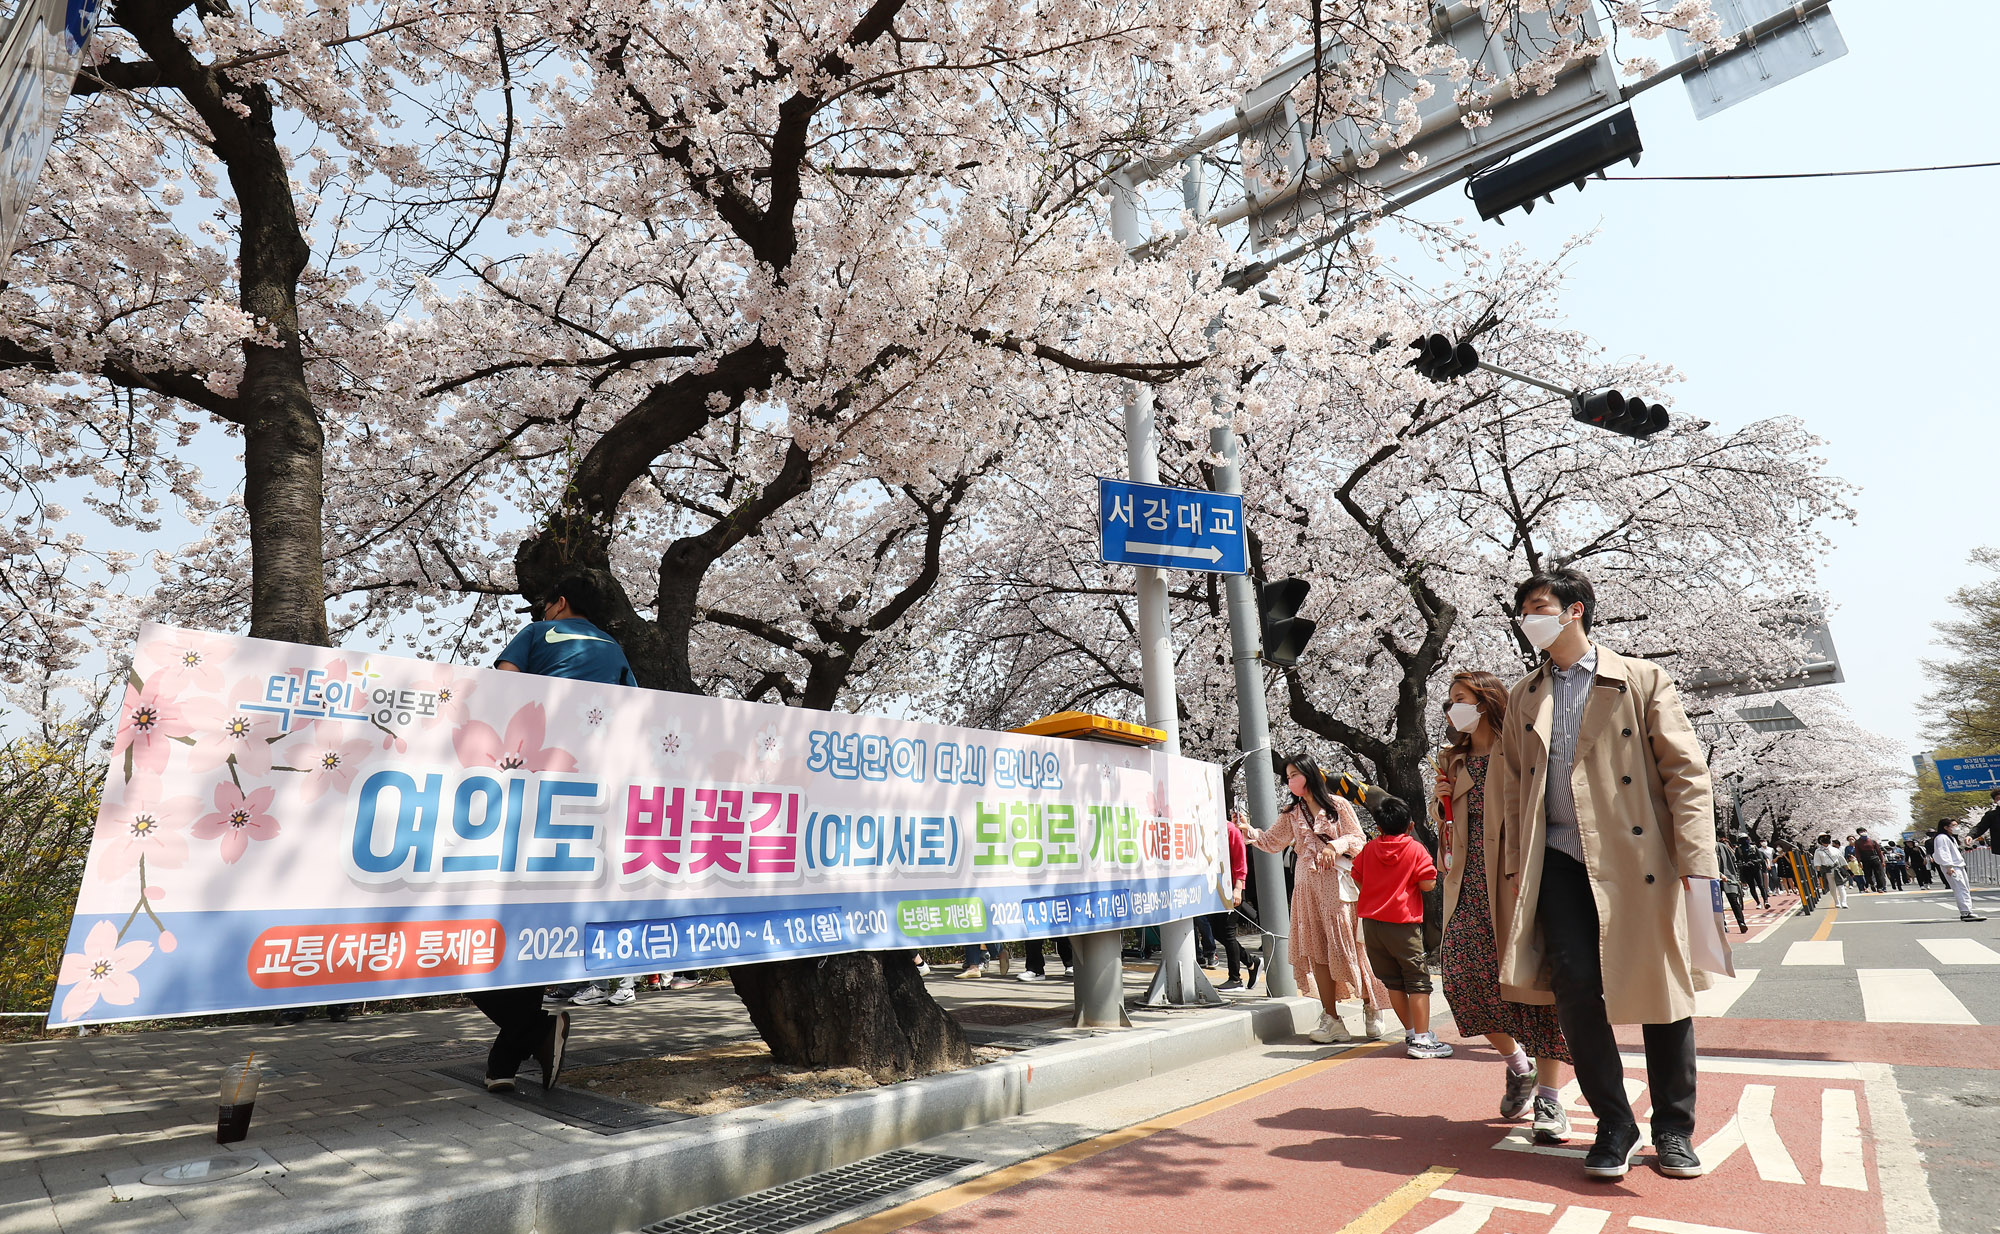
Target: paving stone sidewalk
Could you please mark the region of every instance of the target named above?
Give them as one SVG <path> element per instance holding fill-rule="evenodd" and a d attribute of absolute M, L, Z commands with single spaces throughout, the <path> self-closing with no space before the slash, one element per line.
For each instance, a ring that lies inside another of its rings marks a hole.
<path fill-rule="evenodd" d="M 646 1110 L 559 1087 L 581 1111 L 560 1115 L 542 1102 L 531 1062 L 519 1097 L 492 1096 L 477 1084 L 492 1026 L 475 1010 L 464 1009 L 360 1016 L 344 1025 L 317 1018 L 291 1027 L 256 1025 L 67 1038 L 0 1047 L 8 1064 L 0 1074 L 0 1234 L 111 1234 L 143 1230 L 258 1231 L 431 1184 L 461 1187 L 521 1171 L 643 1146 L 664 1127 L 617 1129 L 590 1118 L 634 1116 L 643 1124 Z M 634 1004 L 572 1009 L 571 1053 L 573 1066 L 755 1038 L 743 1006 L 725 983 L 690 990 L 647 992 Z M 962 1014 L 974 1043 L 1056 1028 L 1069 1006 L 1072 987 L 1062 979 L 1031 985 L 1006 978 L 956 982 L 941 970 L 929 984 L 938 1001 Z M 248 1141 L 226 1150 L 213 1144 L 221 1069 L 253 1051 L 265 1069 Z M 262 1169 L 226 1182 L 176 1187 L 141 1184 L 137 1171 L 223 1152 L 269 1155 Z M 1126 969 L 1128 993 L 1143 994 L 1150 965 Z"/>

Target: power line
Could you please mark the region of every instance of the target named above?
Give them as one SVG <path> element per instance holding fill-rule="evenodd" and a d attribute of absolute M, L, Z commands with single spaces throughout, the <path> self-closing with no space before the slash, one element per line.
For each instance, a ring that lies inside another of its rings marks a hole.
<path fill-rule="evenodd" d="M 1717 181 L 1802 179 L 1905 174 L 2000 167 L 2000 160 L 1959 164 L 1853 170 L 1783 173 L 1650 176 L 1633 176 L 1617 175 L 1600 177 L 1612 181 Z"/>

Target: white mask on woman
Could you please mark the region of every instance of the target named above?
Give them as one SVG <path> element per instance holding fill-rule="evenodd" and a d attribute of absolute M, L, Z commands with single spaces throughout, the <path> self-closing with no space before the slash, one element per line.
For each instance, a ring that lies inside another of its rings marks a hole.
<path fill-rule="evenodd" d="M 1447 717 L 1452 726 L 1461 733 L 1470 733 L 1477 727 L 1482 713 L 1476 705 L 1462 702 L 1455 702 L 1447 709 Z"/>

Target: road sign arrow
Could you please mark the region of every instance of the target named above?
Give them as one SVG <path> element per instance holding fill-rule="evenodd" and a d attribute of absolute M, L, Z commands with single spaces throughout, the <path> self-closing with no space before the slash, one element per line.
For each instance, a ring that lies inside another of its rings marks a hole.
<path fill-rule="evenodd" d="M 1220 549 L 1213 545 L 1194 547 L 1187 546 L 1151 544 L 1127 541 L 1125 547 L 1127 551 L 1152 555 L 1198 559 L 1205 559 L 1212 564 L 1220 561 L 1223 555 Z"/>

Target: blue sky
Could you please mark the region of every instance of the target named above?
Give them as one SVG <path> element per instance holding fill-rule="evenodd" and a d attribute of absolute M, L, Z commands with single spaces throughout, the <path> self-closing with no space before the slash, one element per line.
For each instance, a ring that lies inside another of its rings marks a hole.
<path fill-rule="evenodd" d="M 1778 413 L 1799 415 L 1824 440 L 1828 469 L 1857 486 L 1858 523 L 1831 528 L 1836 547 L 1823 574 L 1848 683 L 1840 689 L 1860 723 L 1919 750 L 1920 664 L 1952 591 L 1977 577 L 1965 558 L 1973 547 L 2000 542 L 2000 488 L 1989 475 L 2000 460 L 2000 422 L 1993 419 L 1993 378 L 1977 359 L 1994 354 L 1992 289 L 2000 283 L 2000 247 L 1991 232 L 2000 168 L 1915 175 L 1769 182 L 1594 183 L 1477 231 L 1492 249 L 1515 241 L 1546 257 L 1577 232 L 1598 233 L 1576 259 L 1563 304 L 1573 322 L 1618 355 L 1643 355 L 1675 365 L 1688 379 L 1671 390 L 1677 412 L 1729 427 Z M 2000 159 L 1979 75 L 1951 69 L 1940 58 L 1940 39 L 1981 38 L 1994 9 L 1965 0 L 1846 1 L 1833 6 L 1849 55 L 1698 123 L 1680 84 L 1663 85 L 1634 101 L 1646 153 L 1633 175 L 1751 173 L 1942 164 Z M 1413 216 L 1441 220 L 1477 216 L 1454 188 L 1412 208 Z"/>

